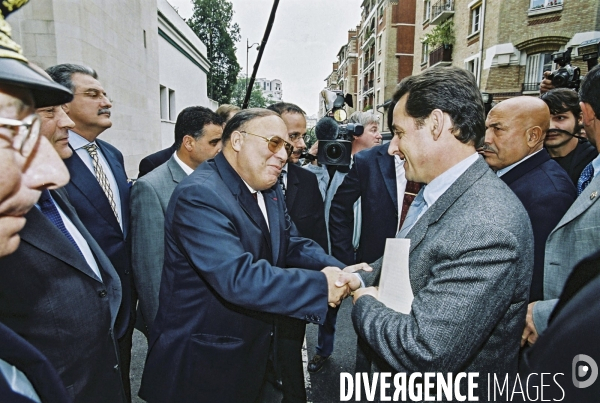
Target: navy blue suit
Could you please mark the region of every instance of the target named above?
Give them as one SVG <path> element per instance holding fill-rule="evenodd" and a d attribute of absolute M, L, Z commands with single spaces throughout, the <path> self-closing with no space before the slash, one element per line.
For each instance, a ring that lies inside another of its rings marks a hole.
<path fill-rule="evenodd" d="M 168 161 L 177 149 L 176 144 L 174 144 L 167 148 L 159 151 L 145 157 L 140 161 L 139 166 L 139 170 L 138 179 L 150 172 L 157 167 Z"/>
<path fill-rule="evenodd" d="M 514 192 L 526 209 L 531 222 L 534 235 L 534 266 L 532 282 L 530 290 L 530 301 L 543 300 L 543 282 L 545 245 L 549 234 L 555 227 L 577 197 L 576 190 L 569 176 L 559 164 L 552 160 L 546 150 L 543 149 L 536 154 L 517 165 L 505 174 L 500 177 Z"/>
<path fill-rule="evenodd" d="M 68 395 L 60 378 L 48 359 L 38 350 L 11 329 L 0 323 L 0 359 L 14 366 L 26 375 L 43 403 L 70 403 L 72 400 Z M 33 401 L 13 391 L 5 381 L 3 376 L 0 375 L 0 400 L 4 403 L 10 403 L 31 402 Z"/>
<path fill-rule="evenodd" d="M 353 264 L 357 262 L 373 262 L 382 256 L 385 248 L 385 238 L 394 238 L 398 230 L 398 205 L 396 175 L 394 158 L 388 154 L 388 145 L 384 144 L 360 152 L 354 155 L 354 161 L 350 170 L 339 187 L 332 201 L 329 213 L 329 233 L 331 241 L 331 254 L 346 264 Z M 354 224 L 353 205 L 362 196 L 361 203 L 362 218 L 360 242 L 356 255 L 356 262 L 354 256 L 352 242 Z"/>
<path fill-rule="evenodd" d="M 260 393 L 270 352 L 276 314 L 289 316 L 310 322 L 323 323 L 327 310 L 327 283 L 323 274 L 317 271 L 328 265 L 341 266 L 340 262 L 329 256 L 315 242 L 300 237 L 286 212 L 283 195 L 278 184 L 263 192 L 269 221 L 269 229 L 254 197 L 222 153 L 202 164 L 178 185 L 171 198 L 165 217 L 165 257 L 159 299 L 159 310 L 150 334 L 148 355 L 139 396 L 150 402 L 254 402 Z M 303 270 L 283 267 L 301 267 L 311 270 Z"/>

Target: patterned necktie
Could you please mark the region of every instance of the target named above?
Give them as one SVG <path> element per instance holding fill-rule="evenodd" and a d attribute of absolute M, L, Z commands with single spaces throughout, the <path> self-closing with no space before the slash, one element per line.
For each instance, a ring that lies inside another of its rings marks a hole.
<path fill-rule="evenodd" d="M 287 171 L 284 169 L 283 168 L 279 176 L 279 183 L 281 187 L 284 197 L 285 199 L 286 193 L 286 188 L 284 180 L 284 175 L 285 175 Z"/>
<path fill-rule="evenodd" d="M 44 189 L 41 194 L 38 204 L 42 213 L 49 219 L 51 223 L 57 227 L 66 237 L 82 256 L 83 255 L 77 244 L 71 235 L 66 228 L 58 210 L 52 199 L 48 190 Z"/>
<path fill-rule="evenodd" d="M 589 184 L 593 178 L 594 174 L 594 169 L 591 161 L 583 170 L 578 180 L 577 187 L 577 192 L 579 196 L 583 191 Z"/>
<path fill-rule="evenodd" d="M 98 147 L 95 143 L 91 143 L 83 147 L 89 154 L 93 161 L 93 165 L 96 178 L 100 185 L 107 198 L 115 216 L 119 222 L 119 217 L 110 184 L 106 175 L 99 160 L 98 151 L 97 152 Z"/>
<path fill-rule="evenodd" d="M 418 193 L 421 187 L 422 186 L 418 183 L 410 181 L 407 181 L 403 199 L 402 209 L 398 226 L 398 230 L 401 229 L 404 222 L 409 209 L 415 197 Z"/>
<path fill-rule="evenodd" d="M 396 238 L 405 238 L 407 234 L 412 228 L 419 218 L 420 214 L 428 208 L 427 204 L 424 198 L 424 186 L 419 192 L 413 201 L 409 209 L 401 229 L 396 236 Z"/>

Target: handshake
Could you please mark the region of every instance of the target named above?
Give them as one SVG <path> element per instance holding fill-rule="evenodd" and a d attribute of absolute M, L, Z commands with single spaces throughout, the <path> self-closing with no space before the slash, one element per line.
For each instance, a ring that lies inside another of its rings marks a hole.
<path fill-rule="evenodd" d="M 350 295 L 354 291 L 361 287 L 361 282 L 357 275 L 353 273 L 360 271 L 370 272 L 372 269 L 367 263 L 360 263 L 354 265 L 348 266 L 343 270 L 337 267 L 329 266 L 324 268 L 322 271 L 326 276 L 328 285 L 328 304 L 333 308 L 340 305 L 343 299 Z"/>

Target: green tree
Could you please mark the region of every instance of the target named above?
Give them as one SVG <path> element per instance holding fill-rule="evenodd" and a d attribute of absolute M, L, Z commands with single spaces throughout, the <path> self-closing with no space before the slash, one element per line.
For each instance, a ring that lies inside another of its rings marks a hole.
<path fill-rule="evenodd" d="M 240 67 L 237 61 L 235 42 L 240 40 L 239 27 L 236 23 L 232 23 L 233 10 L 231 2 L 227 0 L 193 0 L 194 10 L 193 15 L 186 22 L 206 46 L 208 59 L 212 65 L 208 77 L 208 96 L 220 104 L 230 103 L 230 98 L 235 86 Z"/>
<path fill-rule="evenodd" d="M 265 97 L 262 92 L 258 83 L 255 83 L 249 101 L 248 108 L 265 108 L 270 105 L 277 102 L 277 101 L 270 97 Z M 242 107 L 245 97 L 246 93 L 246 78 L 240 76 L 237 80 L 235 87 L 232 94 L 230 103 L 238 106 Z"/>

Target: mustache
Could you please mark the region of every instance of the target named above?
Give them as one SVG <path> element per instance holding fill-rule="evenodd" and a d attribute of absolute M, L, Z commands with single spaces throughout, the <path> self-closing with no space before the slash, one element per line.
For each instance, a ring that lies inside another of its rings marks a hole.
<path fill-rule="evenodd" d="M 109 108 L 103 108 L 98 110 L 98 115 L 104 114 L 108 114 L 110 118 L 111 115 L 111 112 Z"/>
<path fill-rule="evenodd" d="M 488 151 L 488 152 L 497 153 L 497 151 L 495 148 L 488 144 L 484 144 L 484 145 L 480 147 L 477 151 L 479 152 L 483 152 Z"/>

